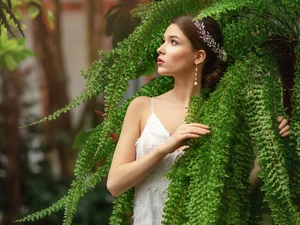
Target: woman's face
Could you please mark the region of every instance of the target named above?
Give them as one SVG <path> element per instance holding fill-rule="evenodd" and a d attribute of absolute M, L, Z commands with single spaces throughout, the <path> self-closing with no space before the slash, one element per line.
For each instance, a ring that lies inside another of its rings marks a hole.
<path fill-rule="evenodd" d="M 162 75 L 172 76 L 176 77 L 179 74 L 184 74 L 188 76 L 194 75 L 195 69 L 195 64 L 194 62 L 198 52 L 192 50 L 192 47 L 190 42 L 186 36 L 176 24 L 171 24 L 166 30 L 163 38 L 164 40 L 163 44 L 157 49 L 159 55 L 157 61 L 158 69 L 158 73 Z"/>

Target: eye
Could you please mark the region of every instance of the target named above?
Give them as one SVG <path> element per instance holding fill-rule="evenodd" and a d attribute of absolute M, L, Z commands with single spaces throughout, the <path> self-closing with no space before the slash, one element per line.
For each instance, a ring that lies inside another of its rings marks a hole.
<path fill-rule="evenodd" d="M 171 42 L 172 45 L 177 45 L 178 43 L 178 42 L 172 39 Z"/>
<path fill-rule="evenodd" d="M 165 39 L 162 39 L 161 42 L 163 45 L 165 43 Z"/>

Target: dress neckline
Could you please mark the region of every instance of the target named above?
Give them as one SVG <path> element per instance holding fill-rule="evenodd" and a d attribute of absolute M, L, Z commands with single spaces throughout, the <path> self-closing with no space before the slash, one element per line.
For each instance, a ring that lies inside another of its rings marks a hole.
<path fill-rule="evenodd" d="M 171 136 L 170 132 L 168 132 L 168 131 L 161 122 L 154 112 L 152 112 L 148 118 L 145 126 L 142 132 L 141 133 L 140 137 L 137 139 L 136 144 L 137 144 L 142 137 L 143 137 L 145 132 L 150 128 L 147 127 L 152 126 L 150 125 L 154 123 L 150 121 L 152 120 L 150 119 L 154 120 L 155 124 L 156 122 L 158 126 L 160 126 L 161 129 L 160 130 L 164 133 L 162 134 L 166 134 L 168 138 Z"/>
<path fill-rule="evenodd" d="M 165 132 L 170 136 L 171 136 L 171 134 L 165 127 L 161 121 L 153 111 L 151 115 L 151 116 L 154 115 L 154 116 L 157 120 Z"/>

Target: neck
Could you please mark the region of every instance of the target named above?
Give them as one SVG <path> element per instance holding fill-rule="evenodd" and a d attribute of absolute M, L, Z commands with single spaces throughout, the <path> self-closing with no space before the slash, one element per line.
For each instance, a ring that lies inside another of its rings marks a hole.
<path fill-rule="evenodd" d="M 199 82 L 195 87 L 193 82 L 180 82 L 175 80 L 174 87 L 172 90 L 172 95 L 174 98 L 174 102 L 176 102 L 176 104 L 181 105 L 185 107 L 187 107 L 192 96 L 199 96 L 200 94 L 201 86 L 201 82 Z"/>

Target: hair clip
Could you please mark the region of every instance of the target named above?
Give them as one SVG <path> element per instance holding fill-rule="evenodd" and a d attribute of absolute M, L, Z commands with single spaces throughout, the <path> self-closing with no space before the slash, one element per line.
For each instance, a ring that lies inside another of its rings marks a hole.
<path fill-rule="evenodd" d="M 217 54 L 217 58 L 218 58 L 223 61 L 226 62 L 227 58 L 227 54 L 222 46 L 221 48 L 220 46 L 209 33 L 209 32 L 205 30 L 205 26 L 203 22 L 199 20 L 196 20 L 194 24 L 198 28 L 198 32 L 200 35 L 200 37 L 212 50 L 214 52 Z"/>

